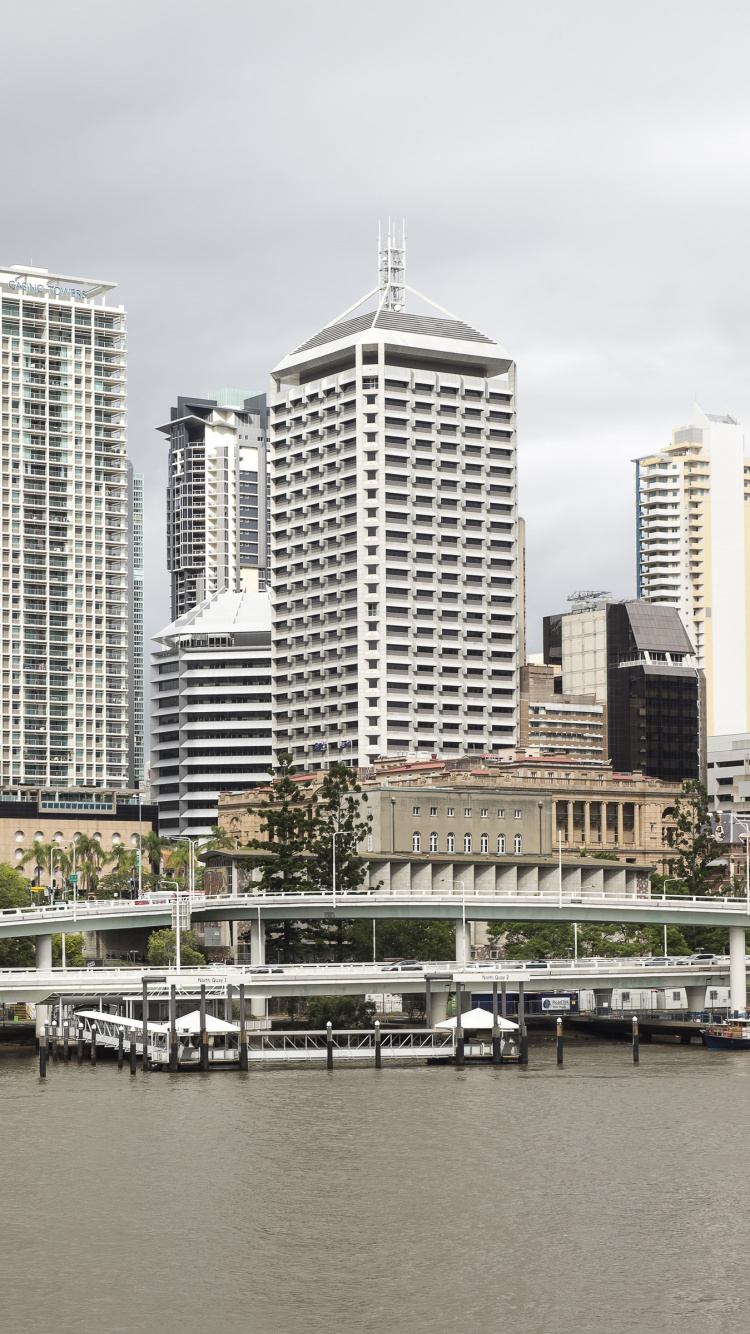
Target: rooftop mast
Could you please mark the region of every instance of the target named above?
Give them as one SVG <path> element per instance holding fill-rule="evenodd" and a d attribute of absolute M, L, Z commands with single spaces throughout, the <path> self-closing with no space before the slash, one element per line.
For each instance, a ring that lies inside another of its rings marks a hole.
<path fill-rule="evenodd" d="M 406 265 L 405 226 L 402 222 L 401 238 L 399 243 L 397 230 L 394 223 L 393 230 L 389 218 L 387 244 L 383 246 L 379 227 L 378 248 L 378 280 L 380 297 L 379 309 L 398 311 L 405 309 L 405 296 L 406 284 L 405 273 Z"/>

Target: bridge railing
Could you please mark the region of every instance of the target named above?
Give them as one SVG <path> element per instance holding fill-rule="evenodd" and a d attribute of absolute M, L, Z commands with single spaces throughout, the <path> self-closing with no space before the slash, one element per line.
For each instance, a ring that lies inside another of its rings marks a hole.
<path fill-rule="evenodd" d="M 325 911 L 370 903 L 374 905 L 448 902 L 470 906 L 496 906 L 504 902 L 531 907 L 543 903 L 569 908 L 573 906 L 629 909 L 636 905 L 657 917 L 660 910 L 685 909 L 732 913 L 746 910 L 750 918 L 750 901 L 745 896 L 693 895 L 666 894 L 659 897 L 616 893 L 596 889 L 562 890 L 544 887 L 537 889 L 502 887 L 489 891 L 478 888 L 465 893 L 449 885 L 436 892 L 429 888 L 402 891 L 395 888 L 386 891 L 365 889 L 343 893 L 283 892 L 214 896 L 180 896 L 193 910 L 208 914 L 214 905 L 224 911 L 230 906 L 246 909 L 287 905 L 292 899 L 307 907 L 318 906 Z M 163 914 L 175 897 L 161 896 L 157 900 L 146 902 L 121 899 L 88 901 L 81 900 L 0 910 L 0 922 L 6 924 L 11 921 L 49 923 L 51 930 L 61 918 L 82 925 L 102 917 L 147 918 Z"/>

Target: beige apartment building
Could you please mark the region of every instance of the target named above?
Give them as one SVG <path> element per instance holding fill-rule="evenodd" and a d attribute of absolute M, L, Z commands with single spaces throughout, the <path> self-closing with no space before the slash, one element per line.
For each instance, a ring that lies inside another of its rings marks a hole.
<path fill-rule="evenodd" d="M 567 757 L 601 762 L 607 760 L 607 712 L 605 703 L 598 702 L 595 693 L 579 694 L 562 693 L 558 688 L 562 683 L 561 668 L 548 664 L 526 663 L 520 670 L 519 719 L 519 750 L 540 756 Z"/>

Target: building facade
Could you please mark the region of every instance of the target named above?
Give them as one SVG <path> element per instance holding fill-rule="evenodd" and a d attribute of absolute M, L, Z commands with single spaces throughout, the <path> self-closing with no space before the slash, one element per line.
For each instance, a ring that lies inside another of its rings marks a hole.
<path fill-rule="evenodd" d="M 130 742 L 131 752 L 130 765 L 134 787 L 143 788 L 145 780 L 144 658 L 143 550 L 143 499 L 144 475 L 132 473 L 131 478 L 131 511 L 132 519 L 131 542 L 132 564 L 131 573 L 132 605 L 130 642 L 132 665 L 129 679 L 130 695 L 130 717 L 131 721 Z"/>
<path fill-rule="evenodd" d="M 608 749 L 606 704 L 597 702 L 596 694 L 566 694 L 562 692 L 562 676 L 560 668 L 545 664 L 527 663 L 520 670 L 520 706 L 519 749 L 529 755 L 565 756 L 602 762 L 607 760 Z"/>
<path fill-rule="evenodd" d="M 385 752 L 452 753 L 515 745 L 518 725 L 517 682 L 519 629 L 518 528 L 516 493 L 515 366 L 503 348 L 457 319 L 405 313 L 403 306 L 403 268 L 390 245 L 381 268 L 380 302 L 375 312 L 339 319 L 306 341 L 278 365 L 271 376 L 271 423 L 275 752 L 290 750 L 302 765 L 317 768 L 337 759 L 360 765 Z"/>
<path fill-rule="evenodd" d="M 705 671 L 708 736 L 750 731 L 750 649 L 750 505 L 750 460 L 746 454 L 742 429 L 735 417 L 706 414 L 696 407 L 693 424 L 673 431 L 672 443 L 659 452 L 636 460 L 638 598 L 677 609 L 695 649 L 698 666 Z"/>
<path fill-rule="evenodd" d="M 75 839 L 82 834 L 95 839 L 101 846 L 106 869 L 107 858 L 120 843 L 130 848 L 138 847 L 139 833 L 144 837 L 153 829 L 158 830 L 158 810 L 153 806 L 139 803 L 137 795 L 116 790 L 77 789 L 65 794 L 57 790 L 27 788 L 14 800 L 0 800 L 0 862 L 21 867 L 25 853 L 35 841 L 46 845 L 55 844 L 69 852 Z M 50 884 L 50 866 L 40 867 L 41 874 L 37 876 L 35 864 L 26 862 L 23 872 L 46 886 Z"/>
<path fill-rule="evenodd" d="M 554 665 L 559 656 L 562 664 L 562 684 L 566 692 L 587 693 L 607 708 L 607 754 L 616 772 L 641 772 L 674 784 L 705 774 L 706 701 L 705 680 L 677 609 L 636 600 L 620 602 L 595 598 L 578 602 L 569 613 L 545 619 L 545 650 Z"/>
<path fill-rule="evenodd" d="M 269 602 L 266 593 L 218 592 L 153 637 L 164 647 L 152 655 L 151 694 L 151 794 L 159 809 L 160 827 L 165 834 L 208 835 L 216 824 L 220 793 L 248 789 L 268 781 L 272 762 L 271 739 L 271 630 Z"/>
<path fill-rule="evenodd" d="M 175 621 L 198 604 L 222 590 L 256 592 L 266 589 L 268 540 L 267 413 L 265 396 L 242 390 L 222 390 L 207 398 L 179 397 L 168 422 L 158 428 L 168 438 L 167 535 L 167 561 L 171 579 L 171 614 Z"/>
<path fill-rule="evenodd" d="M 610 765 L 579 760 L 529 757 L 508 760 L 484 756 L 479 765 L 472 757 L 460 758 L 461 769 L 444 760 L 382 762 L 362 774 L 363 810 L 373 818 L 371 838 L 362 853 L 421 853 L 499 856 L 549 855 L 561 849 L 565 857 L 607 850 L 625 863 L 663 867 L 670 853 L 669 834 L 674 822 L 674 805 L 682 786 L 641 775 L 615 774 Z M 247 811 L 257 793 L 223 793 L 219 801 L 219 822 L 241 847 L 258 835 L 260 816 Z M 298 775 L 299 781 L 318 782 L 321 774 Z"/>
<path fill-rule="evenodd" d="M 128 466 L 126 456 L 126 317 L 124 308 L 105 304 L 114 284 L 15 265 L 0 270 L 2 301 L 2 459 L 3 515 L 1 548 L 3 636 L 2 687 L 2 750 L 0 786 L 6 792 L 28 786 L 128 788 L 132 783 L 128 679 L 130 618 Z"/>
<path fill-rule="evenodd" d="M 750 734 L 730 734 L 710 737 L 707 743 L 707 787 L 711 804 L 716 808 L 733 812 L 740 819 L 750 822 Z"/>

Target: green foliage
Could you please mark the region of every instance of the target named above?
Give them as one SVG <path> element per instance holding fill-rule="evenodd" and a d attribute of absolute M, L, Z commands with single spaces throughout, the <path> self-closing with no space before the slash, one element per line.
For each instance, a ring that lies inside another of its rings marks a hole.
<path fill-rule="evenodd" d="M 709 803 L 706 788 L 697 780 L 688 780 L 682 784 L 682 793 L 675 803 L 675 823 L 671 838 L 671 845 L 676 855 L 669 859 L 670 875 L 675 877 L 684 887 L 684 892 L 690 895 L 705 894 L 716 888 L 724 876 L 723 868 L 710 867 L 709 863 L 722 855 L 722 850 L 713 837 L 709 820 Z M 672 884 L 669 888 L 670 892 L 680 892 L 680 886 Z"/>
<path fill-rule="evenodd" d="M 584 847 L 579 850 L 579 856 L 582 858 L 590 858 L 599 860 L 616 861 L 620 861 L 617 853 L 610 851 L 593 851 Z"/>
<path fill-rule="evenodd" d="M 17 869 L 6 863 L 0 863 L 0 910 L 28 906 L 32 901 L 27 880 Z M 35 963 L 35 946 L 33 938 L 24 937 L 0 939 L 0 967 L 33 967 Z"/>
<path fill-rule="evenodd" d="M 27 878 L 17 869 L 6 863 L 0 863 L 0 909 L 29 906 L 33 902 Z"/>
<path fill-rule="evenodd" d="M 578 957 L 632 957 L 646 955 L 662 955 L 664 948 L 664 926 L 650 924 L 622 925 L 590 922 L 578 926 Z M 574 950 L 574 931 L 572 923 L 531 921 L 493 922 L 487 927 L 490 941 L 497 942 L 503 938 L 506 956 L 513 959 L 548 958 L 563 958 Z M 692 949 L 682 929 L 674 926 L 667 926 L 667 949 L 669 954 L 684 955 L 691 953 Z"/>
<path fill-rule="evenodd" d="M 83 936 L 79 934 L 66 934 L 65 940 L 66 954 L 66 967 L 82 967 L 86 964 L 83 952 Z M 52 961 L 53 967 L 62 967 L 62 934 L 52 934 Z"/>
<path fill-rule="evenodd" d="M 267 835 L 266 839 L 253 839 L 247 846 L 272 855 L 268 857 L 248 857 L 247 865 L 262 868 L 258 888 L 272 893 L 303 892 L 313 887 L 310 880 L 311 858 L 310 849 L 315 837 L 314 819 L 307 787 L 293 781 L 292 756 L 282 753 L 279 757 L 281 776 L 273 782 L 270 798 L 248 811 L 262 814 L 261 831 Z"/>
<path fill-rule="evenodd" d="M 176 932 L 171 929 L 161 929 L 150 934 L 148 944 L 147 957 L 149 965 L 159 967 L 173 966 L 176 962 Z M 195 932 L 191 930 L 183 930 L 180 934 L 180 942 L 181 964 L 185 966 L 197 966 L 205 964 L 205 956 L 198 950 Z"/>
<path fill-rule="evenodd" d="M 426 961 L 433 960 L 451 959 L 455 957 L 455 927 L 452 921 L 430 919 L 422 920 L 385 919 L 376 921 L 376 957 L 380 960 L 388 958 L 413 958 Z M 359 919 L 350 925 L 350 953 L 346 956 L 353 961 L 367 962 L 372 960 L 372 921 Z"/>
<path fill-rule="evenodd" d="M 374 1003 L 366 1001 L 362 997 L 350 996 L 321 996 L 308 999 L 307 1007 L 307 1021 L 312 1029 L 324 1029 L 329 1021 L 334 1028 L 349 1028 L 363 1026 L 371 1026 L 376 1010 Z"/>
<path fill-rule="evenodd" d="M 361 788 L 356 779 L 356 771 L 340 762 L 331 764 L 326 772 L 320 788 L 313 797 L 311 849 L 315 858 L 311 871 L 311 881 L 324 893 L 332 889 L 333 879 L 334 835 L 335 847 L 336 887 L 344 893 L 357 890 L 367 875 L 367 861 L 357 853 L 357 846 L 365 840 L 371 829 L 372 819 L 362 817 Z"/>

